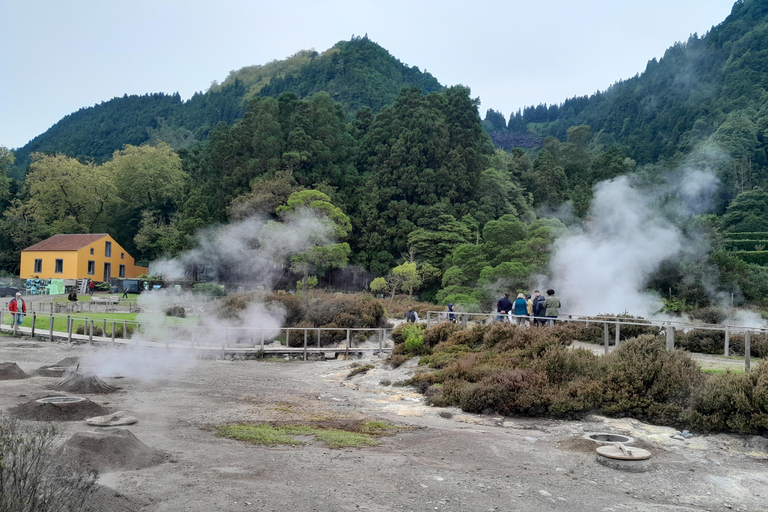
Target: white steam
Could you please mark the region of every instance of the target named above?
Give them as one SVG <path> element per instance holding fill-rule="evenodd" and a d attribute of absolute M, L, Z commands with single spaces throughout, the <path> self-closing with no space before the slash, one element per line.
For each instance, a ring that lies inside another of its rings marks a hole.
<path fill-rule="evenodd" d="M 135 332 L 131 338 L 132 344 L 122 349 L 97 350 L 84 357 L 83 364 L 101 376 L 119 375 L 151 380 L 195 365 L 198 353 L 191 348 L 214 350 L 223 346 L 258 346 L 262 339 L 270 340 L 279 334 L 285 318 L 285 310 L 275 304 L 252 303 L 235 318 L 221 318 L 217 311 L 217 302 L 175 288 L 143 292 L 136 303 L 142 309 L 136 320 L 142 325 L 141 332 Z M 314 246 L 331 242 L 333 238 L 333 224 L 307 209 L 299 209 L 281 223 L 269 222 L 255 216 L 230 224 L 204 230 L 197 237 L 197 248 L 172 259 L 163 259 L 150 264 L 150 273 L 163 276 L 167 280 L 179 279 L 190 280 L 194 271 L 208 280 L 235 283 L 242 289 L 270 288 L 276 278 L 281 276 L 290 256 Z M 171 307 L 184 308 L 187 315 L 198 319 L 178 319 L 172 324 L 166 313 Z"/>
<path fill-rule="evenodd" d="M 676 225 L 675 219 L 705 212 L 710 207 L 718 181 L 711 173 L 694 170 L 683 173 L 670 182 L 648 188 L 634 184 L 630 177 L 623 176 L 597 184 L 587 223 L 582 227 L 574 228 L 555 242 L 550 265 L 553 286 L 563 305 L 562 311 L 572 314 L 589 315 L 626 312 L 647 317 L 652 316 L 661 309 L 662 301 L 658 295 L 646 290 L 648 280 L 664 261 L 681 257 L 694 251 L 706 251 L 706 245 L 686 234 Z M 658 203 L 665 197 L 676 198 L 671 208 L 661 208 Z"/>

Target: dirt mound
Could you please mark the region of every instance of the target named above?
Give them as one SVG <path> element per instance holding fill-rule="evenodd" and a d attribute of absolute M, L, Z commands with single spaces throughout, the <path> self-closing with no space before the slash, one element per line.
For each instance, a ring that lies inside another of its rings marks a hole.
<path fill-rule="evenodd" d="M 75 356 L 71 356 L 63 359 L 53 365 L 43 366 L 37 369 L 34 374 L 47 377 L 60 377 L 70 370 L 76 368 L 79 363 L 79 358 Z"/>
<path fill-rule="evenodd" d="M 0 364 L 0 380 L 12 380 L 25 379 L 30 377 L 15 363 L 13 362 L 4 362 Z"/>
<path fill-rule="evenodd" d="M 58 401 L 51 397 L 46 397 L 45 399 L 33 400 L 9 409 L 9 412 L 15 416 L 22 419 L 38 421 L 77 421 L 96 416 L 104 415 L 109 413 L 109 409 L 94 402 L 86 398 L 80 400 L 74 401 L 77 397 L 57 397 L 69 401 Z M 43 401 L 47 399 L 53 401 Z"/>
<path fill-rule="evenodd" d="M 116 392 L 119 388 L 112 386 L 108 384 L 96 375 L 92 373 L 84 373 L 72 372 L 61 382 L 53 388 L 60 391 L 66 391 L 76 393 L 102 394 Z"/>
<path fill-rule="evenodd" d="M 150 448 L 135 437 L 128 429 L 115 429 L 106 431 L 89 431 L 76 433 L 62 446 L 61 453 L 64 458 L 80 466 L 84 466 L 101 471 L 130 470 L 146 468 L 161 463 L 165 458 L 165 454 L 161 451 Z"/>
<path fill-rule="evenodd" d="M 65 367 L 75 367 L 79 362 L 79 357 L 75 356 L 70 356 L 63 359 L 54 365 L 52 366 Z"/>

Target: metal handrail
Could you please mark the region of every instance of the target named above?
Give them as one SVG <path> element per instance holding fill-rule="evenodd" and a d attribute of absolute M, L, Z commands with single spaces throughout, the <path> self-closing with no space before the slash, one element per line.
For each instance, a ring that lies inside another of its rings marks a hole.
<path fill-rule="evenodd" d="M 662 330 L 666 336 L 666 350 L 674 350 L 675 329 L 690 330 L 697 329 L 719 331 L 724 332 L 724 356 L 728 357 L 730 350 L 730 334 L 735 333 L 744 333 L 745 370 L 749 372 L 751 355 L 751 338 L 752 334 L 768 333 L 768 327 L 758 327 L 716 324 L 704 324 L 666 319 L 661 320 L 649 319 L 638 320 L 637 318 L 621 317 L 611 317 L 603 315 L 593 316 L 568 315 L 557 317 L 557 322 L 563 323 L 582 322 L 587 324 L 591 322 L 603 325 L 604 353 L 608 354 L 610 342 L 609 325 L 615 325 L 615 347 L 620 346 L 620 330 L 622 325 L 629 326 L 658 327 L 660 335 Z M 468 313 L 462 312 L 428 311 L 426 318 L 427 327 L 430 327 L 433 317 L 437 319 L 447 319 L 450 314 L 466 329 L 470 317 L 483 317 L 494 322 L 501 314 L 505 319 L 509 317 L 544 320 L 552 320 L 552 317 L 537 317 L 525 315 L 512 315 L 496 313 Z"/>

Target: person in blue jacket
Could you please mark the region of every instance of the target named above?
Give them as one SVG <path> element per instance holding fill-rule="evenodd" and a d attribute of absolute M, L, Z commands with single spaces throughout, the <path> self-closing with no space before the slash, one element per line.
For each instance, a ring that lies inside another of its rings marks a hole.
<path fill-rule="evenodd" d="M 527 308 L 528 304 L 523 293 L 519 293 L 513 305 L 514 316 L 516 325 L 519 326 L 524 326 L 527 318 Z"/>

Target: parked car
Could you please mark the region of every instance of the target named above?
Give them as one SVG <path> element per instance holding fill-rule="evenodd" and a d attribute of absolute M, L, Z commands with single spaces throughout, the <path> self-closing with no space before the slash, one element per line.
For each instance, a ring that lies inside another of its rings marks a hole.
<path fill-rule="evenodd" d="M 0 282 L 0 297 L 4 297 L 9 296 L 13 297 L 19 291 L 17 288 L 9 286 L 8 284 Z"/>

